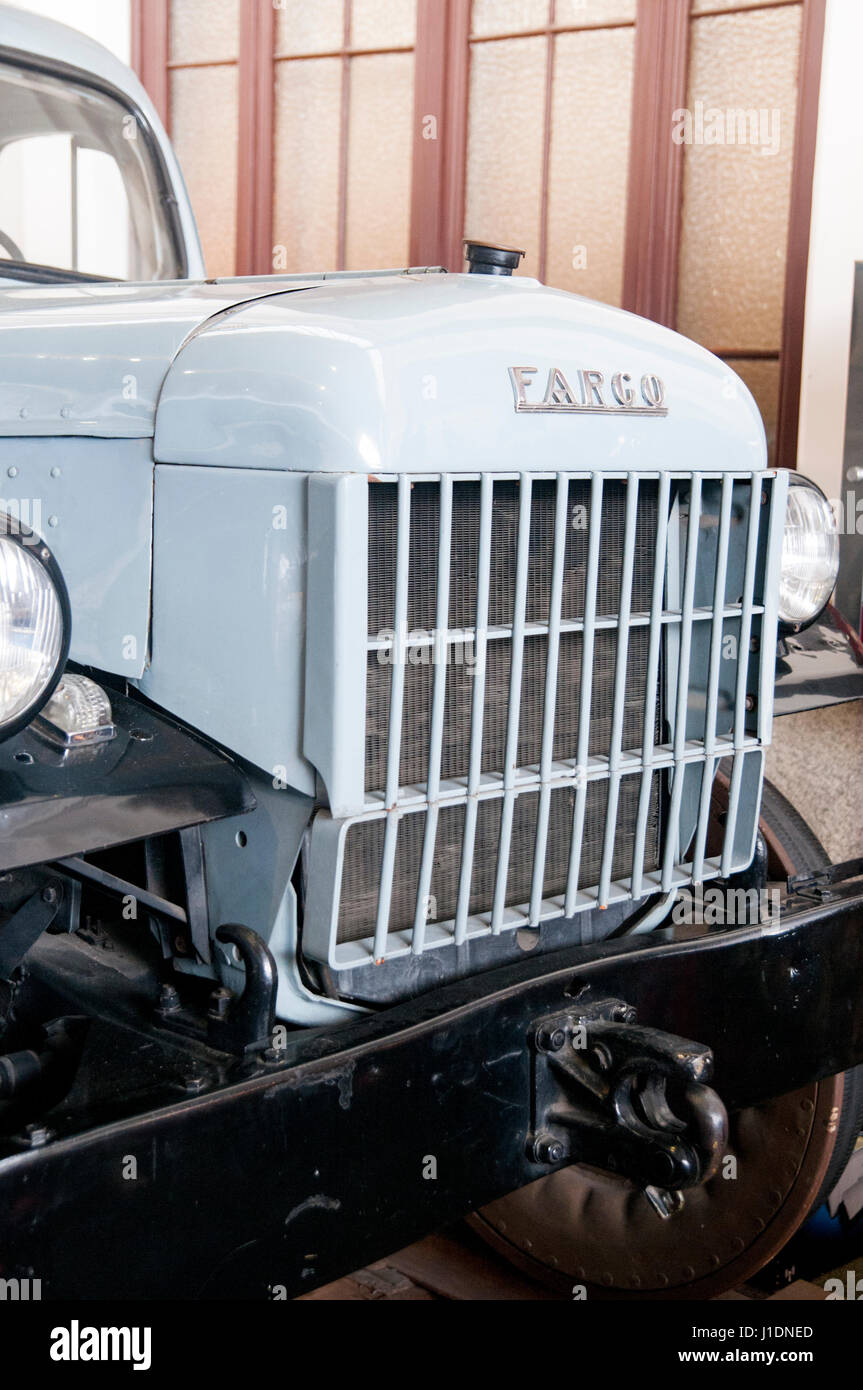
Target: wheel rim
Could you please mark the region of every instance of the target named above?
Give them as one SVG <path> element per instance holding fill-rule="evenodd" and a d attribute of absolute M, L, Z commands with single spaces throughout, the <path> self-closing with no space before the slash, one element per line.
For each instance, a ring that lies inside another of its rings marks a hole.
<path fill-rule="evenodd" d="M 716 1176 L 703 1186 L 686 1192 L 683 1208 L 665 1220 L 659 1218 L 641 1191 L 624 1179 L 580 1164 L 565 1168 L 491 1204 L 469 1219 L 480 1235 L 520 1268 L 571 1296 L 574 1287 L 583 1286 L 592 1298 L 706 1299 L 745 1282 L 781 1250 L 808 1215 L 827 1172 L 834 1149 L 844 1087 L 841 1074 L 731 1116 L 727 1158 Z M 795 871 L 777 828 L 761 822 L 771 863 L 781 874 Z M 727 804 L 727 785 L 718 780 L 714 790 L 714 814 L 721 814 Z"/>
<path fill-rule="evenodd" d="M 727 1156 L 735 1160 L 736 1170 L 726 1162 L 710 1183 L 687 1192 L 682 1210 L 661 1221 L 641 1192 L 627 1181 L 581 1165 L 565 1168 L 486 1207 L 471 1219 L 476 1230 L 514 1263 L 565 1292 L 583 1284 L 591 1295 L 612 1298 L 705 1298 L 744 1282 L 783 1247 L 808 1213 L 830 1161 L 844 1081 L 840 1075 L 732 1116 Z M 769 1168 L 764 1162 L 765 1152 L 775 1156 Z"/>

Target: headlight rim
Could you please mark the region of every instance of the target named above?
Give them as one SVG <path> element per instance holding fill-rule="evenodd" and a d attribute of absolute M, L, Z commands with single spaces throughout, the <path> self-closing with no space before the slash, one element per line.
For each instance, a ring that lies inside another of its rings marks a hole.
<path fill-rule="evenodd" d="M 830 594 L 818 611 L 807 619 L 792 621 L 783 618 L 778 609 L 778 595 L 777 598 L 777 609 L 778 631 L 780 637 L 795 636 L 805 631 L 817 623 L 830 605 L 836 584 L 836 579 Z M 790 471 L 788 484 L 789 496 L 792 487 L 805 487 L 818 494 L 823 501 L 828 511 L 832 512 L 829 499 L 824 491 L 813 479 L 796 471 Z"/>
<path fill-rule="evenodd" d="M 30 725 L 53 694 L 63 675 L 69 656 L 71 637 L 71 605 L 65 579 L 52 551 L 40 534 L 34 531 L 22 535 L 19 520 L 0 510 L 0 542 L 10 542 L 17 545 L 44 569 L 55 590 L 60 608 L 61 624 L 61 644 L 53 673 L 37 697 L 24 709 L 6 723 L 0 723 L 0 743 L 4 743 Z"/>

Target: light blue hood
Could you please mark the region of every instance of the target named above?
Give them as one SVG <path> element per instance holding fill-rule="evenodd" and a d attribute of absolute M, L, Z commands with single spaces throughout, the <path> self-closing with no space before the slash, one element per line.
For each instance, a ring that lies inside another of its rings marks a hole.
<path fill-rule="evenodd" d="M 0 437 L 86 436 L 116 439 L 151 438 L 157 462 L 287 470 L 377 473 L 535 469 L 692 467 L 751 470 L 765 467 L 764 431 L 757 408 L 745 385 L 726 365 L 684 337 L 634 315 L 523 279 L 407 272 L 382 274 L 260 278 L 140 285 L 8 286 L 0 294 Z M 636 392 L 644 374 L 662 378 L 666 411 L 516 413 L 511 368 L 529 368 L 527 399 L 541 402 L 549 370 L 559 368 L 574 388 L 582 371 L 602 373 L 605 403 L 615 405 L 609 385 L 617 372 L 630 375 Z"/>
<path fill-rule="evenodd" d="M 761 469 L 766 461 L 764 429 L 751 393 L 725 364 L 686 338 L 634 315 L 523 279 L 410 273 L 379 278 L 336 279 L 293 293 L 258 299 L 205 324 L 179 351 L 166 376 L 157 411 L 155 455 L 159 462 L 289 470 L 378 473 L 577 468 L 646 468 Z M 615 405 L 609 385 L 617 373 L 628 373 L 637 392 L 643 375 L 658 375 L 664 384 L 666 415 L 659 410 L 518 412 L 510 368 L 536 368 L 527 378 L 530 400 L 541 403 L 549 371 L 558 367 L 575 389 L 581 370 L 602 373 L 605 404 Z"/>

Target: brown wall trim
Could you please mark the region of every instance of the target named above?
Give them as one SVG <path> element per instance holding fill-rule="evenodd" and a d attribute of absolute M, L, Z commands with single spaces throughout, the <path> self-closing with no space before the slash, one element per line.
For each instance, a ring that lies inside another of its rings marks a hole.
<path fill-rule="evenodd" d="M 449 0 L 447 86 L 448 90 L 447 109 L 449 116 L 444 134 L 446 145 L 446 177 L 444 187 L 444 237 L 442 263 L 452 271 L 464 270 L 465 203 L 469 112 L 470 45 L 471 0 Z"/>
<path fill-rule="evenodd" d="M 344 57 L 355 58 L 411 53 L 414 51 L 414 46 L 409 44 L 401 44 L 369 48 L 367 47 L 343 46 L 335 49 L 305 52 L 296 54 L 276 54 L 274 59 L 275 63 L 302 63 L 321 58 L 340 58 Z"/>
<path fill-rule="evenodd" d="M 776 460 L 778 466 L 794 470 L 797 464 L 804 323 L 818 113 L 825 20 L 826 0 L 803 0 L 800 63 L 787 249 L 782 331 L 781 364 L 777 427 Z"/>
<path fill-rule="evenodd" d="M 553 35 L 590 32 L 599 30 L 629 28 L 633 27 L 634 21 L 630 19 L 617 21 L 599 19 L 592 23 L 551 23 L 543 27 L 509 31 L 492 34 L 471 34 L 471 43 L 493 43 L 523 38 L 538 37 L 549 34 Z"/>
<path fill-rule="evenodd" d="M 548 253 L 548 221 L 550 186 L 551 150 L 554 86 L 554 72 L 556 51 L 554 29 L 556 13 L 556 0 L 549 0 L 549 27 L 546 40 L 546 67 L 543 124 L 543 146 L 540 203 L 540 227 L 538 253 L 538 277 L 542 283 L 546 281 Z"/>
<path fill-rule="evenodd" d="M 684 146 L 672 142 L 672 112 L 686 104 L 688 66 L 689 0 L 638 0 L 623 287 L 623 307 L 673 328 L 676 315 L 678 252 L 680 235 Z"/>
<path fill-rule="evenodd" d="M 446 103 L 446 87 L 448 0 L 418 0 L 414 98 L 414 121 L 409 258 L 412 265 L 439 263 L 443 257 L 444 130 L 447 123 Z"/>
<path fill-rule="evenodd" d="M 455 271 L 463 268 L 464 211 L 468 105 L 470 0 L 418 0 L 415 86 L 410 258 L 412 265 L 442 264 Z M 429 126 L 430 117 L 437 125 L 433 131 Z"/>
<path fill-rule="evenodd" d="M 714 355 L 723 359 L 730 359 L 744 361 L 778 361 L 780 356 L 779 349 L 739 349 L 724 347 L 717 348 L 711 347 L 707 349 Z"/>
<path fill-rule="evenodd" d="M 350 115 L 350 85 L 351 73 L 349 53 L 352 37 L 352 0 L 343 0 L 343 50 L 341 74 L 338 203 L 337 260 L 337 267 L 340 271 L 346 268 L 347 246 L 347 235 Z"/>
<path fill-rule="evenodd" d="M 239 97 L 236 252 L 235 270 L 240 276 L 272 273 L 273 215 L 273 136 L 274 84 L 273 59 L 275 32 L 275 11 L 272 5 L 260 3 L 256 0 L 241 0 L 239 48 Z"/>
<path fill-rule="evenodd" d="M 169 0 L 131 0 L 131 64 L 149 95 L 165 128 L 169 129 L 170 107 L 168 69 L 169 39 Z"/>
<path fill-rule="evenodd" d="M 169 72 L 211 68 L 232 67 L 237 65 L 237 58 L 227 58 L 223 59 L 206 59 L 198 61 L 168 61 L 167 66 Z"/>

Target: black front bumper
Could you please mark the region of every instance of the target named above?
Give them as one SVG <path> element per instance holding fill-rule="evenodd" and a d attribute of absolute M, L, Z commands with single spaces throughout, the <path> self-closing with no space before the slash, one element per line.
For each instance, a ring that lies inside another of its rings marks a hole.
<path fill-rule="evenodd" d="M 859 883 L 836 888 L 827 901 L 790 900 L 778 925 L 710 933 L 700 928 L 597 945 L 507 967 L 333 1030 L 291 1033 L 278 1063 L 238 1074 L 227 1057 L 161 1032 L 154 1041 L 151 1020 L 131 1001 L 122 1023 L 93 1023 L 83 1063 L 101 1076 L 104 1093 L 59 1108 L 49 1140 L 0 1150 L 0 1275 L 41 1277 L 43 1297 L 289 1297 L 388 1253 L 545 1173 L 529 1151 L 532 1097 L 530 1036 L 537 1019 L 595 999 L 616 998 L 636 1007 L 640 1023 L 706 1043 L 716 1058 L 713 1085 L 730 1111 L 844 1070 L 863 1059 L 863 895 Z"/>

